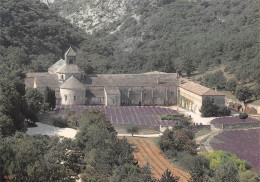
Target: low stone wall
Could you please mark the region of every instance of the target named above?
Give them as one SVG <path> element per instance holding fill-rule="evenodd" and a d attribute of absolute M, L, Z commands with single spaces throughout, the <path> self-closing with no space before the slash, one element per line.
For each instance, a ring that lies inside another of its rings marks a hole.
<path fill-rule="evenodd" d="M 187 128 L 190 129 L 191 129 L 195 132 L 197 132 L 201 130 L 210 130 L 211 129 L 211 125 L 192 125 Z"/>
<path fill-rule="evenodd" d="M 246 123 L 241 123 L 225 124 L 223 126 L 223 130 L 230 129 L 246 128 L 249 128 L 260 127 L 260 122 L 250 122 Z"/>
<path fill-rule="evenodd" d="M 211 130 L 223 130 L 223 124 L 211 124 L 210 127 Z"/>
<path fill-rule="evenodd" d="M 211 124 L 210 126 L 211 130 L 223 130 L 234 129 L 245 128 L 249 128 L 260 127 L 260 122 L 246 122 L 244 123 L 240 122 L 242 123 L 238 123 L 224 124 Z"/>

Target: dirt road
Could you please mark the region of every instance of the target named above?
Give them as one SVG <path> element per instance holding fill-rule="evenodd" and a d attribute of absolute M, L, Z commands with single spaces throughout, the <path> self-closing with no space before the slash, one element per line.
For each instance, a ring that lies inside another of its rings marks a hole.
<path fill-rule="evenodd" d="M 142 166 L 146 164 L 147 161 L 150 164 L 152 173 L 157 179 L 160 179 L 162 175 L 166 170 L 167 169 L 171 171 L 174 176 L 176 176 L 180 177 L 179 181 L 182 182 L 187 182 L 190 177 L 191 176 L 187 173 L 177 168 L 167 161 L 161 153 L 161 152 L 154 143 L 150 139 L 146 138 L 131 137 L 127 137 L 128 141 L 135 147 L 134 156 L 138 161 L 139 165 Z"/>

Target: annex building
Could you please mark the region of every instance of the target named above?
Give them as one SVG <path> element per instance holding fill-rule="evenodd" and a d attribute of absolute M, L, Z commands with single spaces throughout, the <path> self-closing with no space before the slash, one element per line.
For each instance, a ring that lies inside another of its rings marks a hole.
<path fill-rule="evenodd" d="M 206 98 L 209 97 L 209 98 L 214 100 L 214 104 L 218 105 L 219 106 L 225 106 L 225 95 L 221 93 L 201 85 L 193 82 L 188 82 L 181 84 L 179 87 L 179 104 L 181 107 L 191 111 L 195 113 L 200 115 L 200 109 L 202 105 L 202 101 Z"/>
<path fill-rule="evenodd" d="M 61 59 L 49 68 L 48 72 L 40 73 L 28 73 L 25 83 L 27 87 L 32 87 L 43 91 L 47 86 L 55 90 L 56 97 L 57 99 L 55 103 L 65 105 L 95 105 L 118 106 L 123 105 L 127 106 L 150 105 L 177 105 L 179 79 L 176 73 L 151 72 L 140 74 L 87 74 L 75 64 L 76 60 L 76 54 L 72 48 L 69 48 L 65 55 L 65 59 Z"/>

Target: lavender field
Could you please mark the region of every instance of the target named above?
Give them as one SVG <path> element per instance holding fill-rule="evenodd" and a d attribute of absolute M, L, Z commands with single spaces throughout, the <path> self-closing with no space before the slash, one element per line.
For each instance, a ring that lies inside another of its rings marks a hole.
<path fill-rule="evenodd" d="M 234 116 L 230 117 L 222 117 L 216 118 L 211 121 L 211 124 L 228 124 L 246 122 L 257 122 L 258 120 L 248 117 L 245 121 L 243 121 L 237 116 L 232 117 Z"/>
<path fill-rule="evenodd" d="M 253 169 L 254 169 L 259 172 L 260 172 L 260 129 L 251 129 L 249 130 L 237 130 L 225 131 L 214 137 L 213 141 L 210 144 L 214 150 L 221 150 L 234 153 L 238 157 L 241 159 L 246 160 L 251 164 L 253 165 Z"/>
<path fill-rule="evenodd" d="M 154 106 L 84 106 L 80 105 L 74 106 L 68 106 L 60 105 L 56 107 L 56 114 L 63 115 L 65 114 L 65 110 L 68 109 L 73 110 L 77 113 L 81 113 L 84 109 L 90 109 L 88 110 L 97 109 L 104 111 L 106 113 L 107 117 L 112 123 L 123 124 L 133 124 L 140 125 L 157 126 L 161 125 L 162 126 L 172 126 L 175 122 L 176 121 L 164 120 L 160 120 L 157 115 L 168 114 L 174 114 L 179 113 L 175 110 Z"/>

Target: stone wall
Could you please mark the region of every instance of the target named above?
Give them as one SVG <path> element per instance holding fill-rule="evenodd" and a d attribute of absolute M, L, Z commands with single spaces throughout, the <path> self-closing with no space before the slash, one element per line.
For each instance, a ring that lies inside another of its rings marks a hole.
<path fill-rule="evenodd" d="M 61 99 L 61 104 L 64 105 L 84 105 L 85 103 L 85 90 L 76 90 L 64 89 L 60 89 Z"/>
<path fill-rule="evenodd" d="M 221 96 L 215 95 L 217 96 L 203 96 L 202 100 L 203 99 L 204 101 L 205 98 L 209 98 L 214 100 L 214 104 L 220 106 L 225 106 L 225 96 Z"/>
<path fill-rule="evenodd" d="M 129 105 L 136 106 L 141 105 L 145 106 L 154 105 L 176 105 L 177 103 L 177 87 L 175 86 L 159 86 L 155 87 L 121 87 L 119 88 L 121 95 L 121 105 Z"/>
<path fill-rule="evenodd" d="M 237 129 L 241 128 L 241 129 L 245 128 L 249 128 L 260 127 L 260 121 L 258 122 L 249 122 L 241 123 L 243 122 L 239 123 L 223 124 L 211 124 L 211 130 L 224 130 L 233 129 Z"/>
<path fill-rule="evenodd" d="M 86 91 L 86 97 L 85 101 L 86 100 L 85 104 L 88 105 L 105 105 L 105 97 L 104 88 L 102 87 L 88 87 Z"/>
<path fill-rule="evenodd" d="M 200 111 L 199 111 L 202 105 L 202 97 L 198 95 L 188 91 L 182 88 L 180 88 L 180 101 L 179 105 L 184 108 L 190 110 L 195 113 L 200 115 L 201 114 Z"/>

